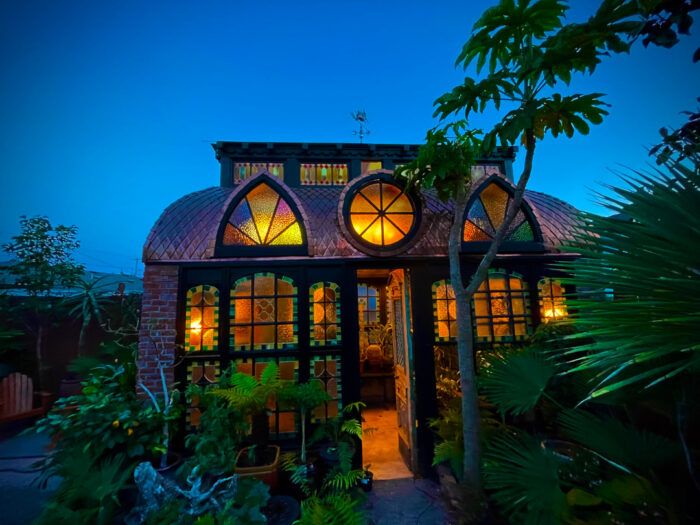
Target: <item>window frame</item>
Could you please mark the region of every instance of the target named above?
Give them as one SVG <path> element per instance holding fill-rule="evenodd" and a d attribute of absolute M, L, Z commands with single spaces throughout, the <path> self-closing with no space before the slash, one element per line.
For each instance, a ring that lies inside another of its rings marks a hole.
<path fill-rule="evenodd" d="M 533 332 L 531 309 L 531 300 L 527 282 L 521 274 L 500 269 L 490 269 L 487 277 L 482 284 L 486 287 L 485 291 L 476 290 L 471 302 L 472 324 L 474 335 L 474 343 L 478 345 L 486 344 L 490 345 L 526 341 Z M 493 316 L 491 292 L 498 293 L 504 292 L 506 296 L 508 313 L 507 317 L 510 335 L 496 337 L 494 329 L 494 317 L 505 317 L 503 316 Z M 520 279 L 521 287 L 516 293 L 521 294 L 523 303 L 523 314 L 513 314 L 513 293 L 509 280 L 513 278 Z M 485 317 L 476 315 L 476 302 L 477 294 L 486 294 L 488 313 Z M 478 319 L 489 319 L 488 325 L 491 337 L 478 337 Z M 505 290 L 497 289 L 492 291 L 490 281 L 491 277 L 502 277 L 506 284 Z M 524 320 L 525 334 L 519 335 L 515 334 L 515 318 Z"/>
<path fill-rule="evenodd" d="M 406 186 L 401 181 L 394 179 L 391 173 L 370 173 L 349 181 L 341 194 L 339 206 L 339 222 L 346 239 L 357 249 L 369 255 L 380 257 L 388 257 L 397 255 L 406 251 L 418 241 L 423 224 L 422 217 L 422 203 L 417 195 L 405 192 Z M 390 245 L 380 246 L 369 242 L 364 239 L 355 231 L 351 221 L 350 209 L 353 200 L 363 188 L 379 182 L 395 186 L 406 196 L 413 207 L 414 219 L 412 226 L 403 238 L 397 242 Z"/>
<path fill-rule="evenodd" d="M 249 178 L 236 189 L 236 194 L 227 207 L 217 233 L 215 250 L 214 256 L 218 258 L 228 258 L 266 256 L 308 255 L 309 250 L 308 246 L 307 229 L 303 219 L 304 216 L 291 191 L 281 182 L 264 170 Z M 250 192 L 263 183 L 267 184 L 270 188 L 277 192 L 280 198 L 284 200 L 294 214 L 301 231 L 302 241 L 301 245 L 283 246 L 257 245 L 224 245 L 224 232 L 231 216 L 236 207 L 247 197 Z"/>
<path fill-rule="evenodd" d="M 474 191 L 467 202 L 462 219 L 462 226 L 460 234 L 461 242 L 461 251 L 464 253 L 486 253 L 492 244 L 492 240 L 484 241 L 464 241 L 464 230 L 471 208 L 480 197 L 483 191 L 493 183 L 495 183 L 509 195 L 509 203 L 514 195 L 514 188 L 509 184 L 498 174 L 494 173 L 485 177 L 479 181 L 479 185 L 476 191 Z M 510 241 L 504 240 L 499 247 L 499 253 L 545 252 L 542 234 L 539 224 L 534 215 L 532 208 L 525 198 L 523 198 L 520 209 L 524 214 L 532 229 L 534 237 L 534 241 Z"/>

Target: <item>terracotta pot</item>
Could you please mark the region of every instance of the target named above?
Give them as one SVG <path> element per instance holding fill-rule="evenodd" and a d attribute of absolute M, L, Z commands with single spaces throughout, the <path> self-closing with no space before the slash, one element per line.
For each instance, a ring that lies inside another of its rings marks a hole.
<path fill-rule="evenodd" d="M 248 446 L 239 451 L 236 457 L 236 465 L 233 472 L 241 478 L 253 477 L 265 483 L 273 490 L 278 485 L 278 472 L 280 453 L 280 447 L 276 445 L 268 445 L 268 450 L 274 450 L 274 460 L 269 464 L 258 466 L 239 466 L 242 457 L 247 457 L 249 449 Z"/>

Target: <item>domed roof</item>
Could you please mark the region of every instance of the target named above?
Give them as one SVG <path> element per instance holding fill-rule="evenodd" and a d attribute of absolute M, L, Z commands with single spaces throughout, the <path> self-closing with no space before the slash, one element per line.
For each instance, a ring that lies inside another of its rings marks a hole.
<path fill-rule="evenodd" d="M 225 260 L 215 258 L 216 239 L 219 227 L 232 201 L 249 188 L 249 184 L 242 184 L 235 188 L 212 187 L 186 195 L 166 208 L 151 230 L 144 246 L 143 262 L 175 262 Z M 338 203 L 344 186 L 303 186 L 291 188 L 281 183 L 299 209 L 307 234 L 310 256 L 328 258 L 369 257 L 348 242 L 341 229 L 338 219 Z M 526 190 L 525 199 L 530 206 L 540 227 L 546 253 L 559 253 L 561 246 L 572 240 L 572 235 L 576 227 L 576 209 L 563 201 L 543 193 Z M 430 190 L 421 192 L 423 203 L 422 220 L 425 224 L 416 243 L 397 257 L 434 256 L 446 256 L 448 240 L 454 205 L 451 201 L 446 203 L 439 200 L 435 191 Z"/>

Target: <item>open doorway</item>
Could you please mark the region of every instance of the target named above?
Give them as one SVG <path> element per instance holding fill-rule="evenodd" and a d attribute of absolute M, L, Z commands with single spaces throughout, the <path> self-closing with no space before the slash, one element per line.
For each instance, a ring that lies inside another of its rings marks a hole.
<path fill-rule="evenodd" d="M 367 405 L 363 412 L 363 464 L 370 465 L 376 479 L 394 479 L 412 477 L 411 417 L 407 357 L 408 330 L 410 330 L 410 302 L 407 298 L 405 282 L 406 274 L 405 270 L 373 269 L 362 269 L 357 271 L 358 299 L 361 400 Z"/>

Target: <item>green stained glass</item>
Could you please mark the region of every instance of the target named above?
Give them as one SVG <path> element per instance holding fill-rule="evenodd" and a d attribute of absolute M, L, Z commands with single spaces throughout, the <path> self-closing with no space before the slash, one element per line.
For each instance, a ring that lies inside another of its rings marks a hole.
<path fill-rule="evenodd" d="M 515 229 L 515 230 L 508 238 L 507 240 L 518 241 L 534 241 L 534 234 L 531 226 L 527 220 Z"/>

